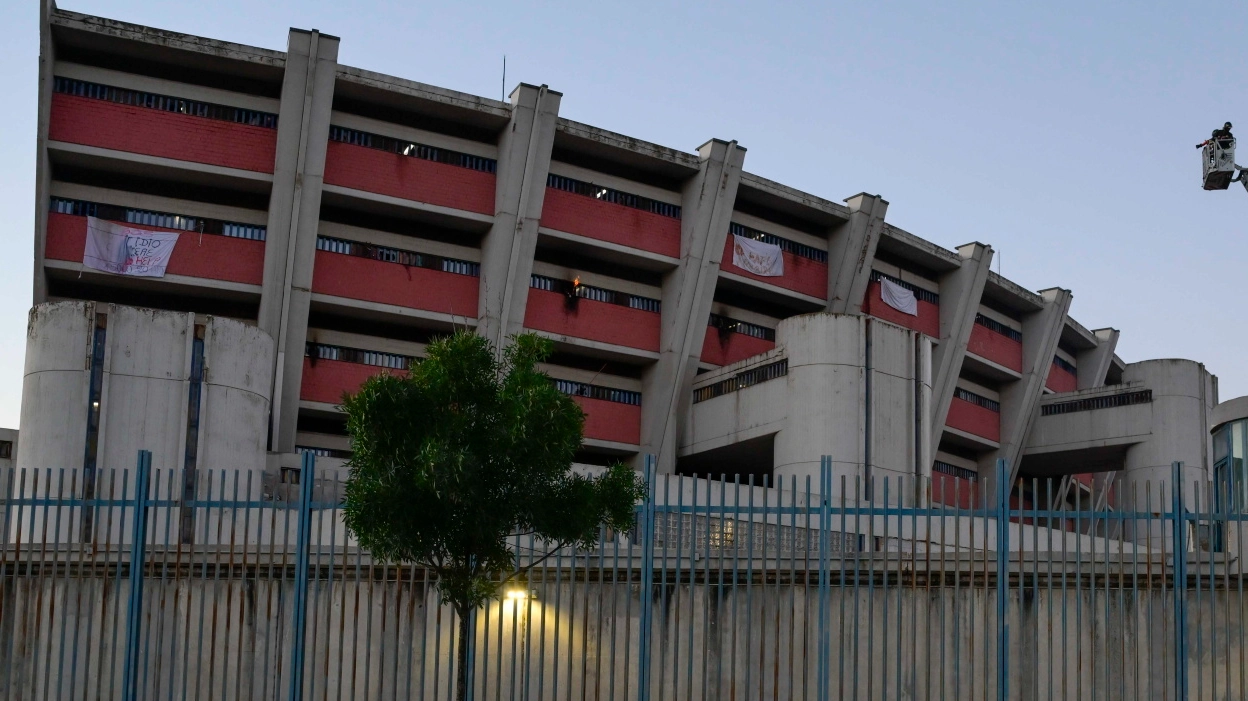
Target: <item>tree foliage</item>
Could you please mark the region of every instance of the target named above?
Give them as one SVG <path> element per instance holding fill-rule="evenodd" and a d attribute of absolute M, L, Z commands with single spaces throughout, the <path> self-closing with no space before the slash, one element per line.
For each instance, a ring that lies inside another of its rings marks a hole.
<path fill-rule="evenodd" d="M 618 464 L 594 478 L 571 471 L 572 457 L 581 444 L 584 414 L 536 365 L 551 354 L 552 343 L 531 334 L 516 336 L 499 358 L 486 339 L 466 331 L 430 343 L 425 360 L 414 364 L 406 377 L 384 373 L 368 380 L 357 393 L 343 400 L 352 452 L 344 506 L 346 525 L 364 547 L 382 561 L 413 563 L 432 570 L 444 598 L 456 608 L 466 632 L 466 615 L 498 594 L 502 582 L 521 574 L 509 538 L 528 533 L 554 550 L 566 545 L 592 546 L 602 525 L 622 531 L 633 527 L 635 502 L 644 496 L 644 484 L 630 469 Z"/>

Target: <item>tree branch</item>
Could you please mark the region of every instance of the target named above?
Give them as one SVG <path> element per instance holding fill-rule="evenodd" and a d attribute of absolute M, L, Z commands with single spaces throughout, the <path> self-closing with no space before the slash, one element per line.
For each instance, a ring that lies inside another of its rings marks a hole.
<path fill-rule="evenodd" d="M 526 566 L 518 568 L 500 583 L 503 584 L 513 581 L 522 574 L 526 574 L 535 566 L 548 559 L 570 544 L 570 542 L 560 541 L 554 548 L 536 560 L 533 560 Z"/>

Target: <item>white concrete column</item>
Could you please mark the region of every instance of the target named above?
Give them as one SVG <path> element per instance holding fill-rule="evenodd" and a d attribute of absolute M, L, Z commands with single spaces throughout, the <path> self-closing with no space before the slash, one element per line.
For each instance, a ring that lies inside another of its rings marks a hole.
<path fill-rule="evenodd" d="M 1104 385 L 1106 376 L 1113 361 L 1117 343 L 1119 338 L 1119 331 L 1111 328 L 1103 328 L 1092 332 L 1097 339 L 1097 347 L 1085 350 L 1076 355 L 1077 378 L 1077 386 L 1078 390 L 1098 388 Z"/>
<path fill-rule="evenodd" d="M 882 235 L 888 202 L 877 195 L 860 193 L 845 200 L 850 210 L 850 220 L 831 235 L 829 240 L 827 312 L 860 314 L 879 240 Z"/>
<path fill-rule="evenodd" d="M 745 149 L 733 141 L 710 140 L 699 148 L 700 172 L 686 183 L 682 193 L 681 258 L 679 266 L 664 277 L 662 288 L 660 359 L 644 373 L 640 452 L 657 455 L 659 470 L 667 472 L 674 471 L 676 451 L 683 428 L 681 420 L 691 400 L 692 385 L 705 336 L 722 257 L 743 165 Z"/>
<path fill-rule="evenodd" d="M 40 3 L 39 28 L 40 42 L 37 121 L 37 142 L 35 188 L 33 298 L 33 304 L 38 305 L 48 300 L 47 283 L 44 266 L 51 172 L 47 148 L 47 143 L 53 88 L 55 54 L 50 28 L 50 16 L 56 9 L 55 0 L 45 0 Z"/>
<path fill-rule="evenodd" d="M 985 244 L 975 242 L 958 247 L 957 251 L 962 260 L 959 268 L 944 275 L 939 282 L 940 308 L 940 337 L 932 352 L 932 380 L 930 453 L 934 455 L 938 447 L 980 304 L 992 261 L 993 249 Z"/>
<path fill-rule="evenodd" d="M 498 349 L 502 349 L 508 337 L 522 330 L 561 96 L 544 85 L 538 87 L 521 83 L 511 94 L 512 115 L 510 124 L 500 136 L 494 223 L 482 242 L 480 285 L 477 332 L 485 337 Z"/>
<path fill-rule="evenodd" d="M 267 229 L 263 286 L 258 320 L 260 328 L 275 338 L 275 349 L 270 437 L 270 450 L 281 453 L 294 452 L 302 369 L 325 161 L 336 73 L 339 38 L 292 28 L 289 33 L 286 65 L 279 109 L 276 158 Z"/>
<path fill-rule="evenodd" d="M 1072 298 L 1070 291 L 1058 288 L 1051 288 L 1040 292 L 1045 301 L 1044 308 L 1027 316 L 1022 321 L 1023 369 L 1022 378 L 1005 385 L 1000 392 L 1000 440 L 998 449 L 982 455 L 979 461 L 981 495 L 988 504 L 995 504 L 996 495 L 996 459 L 1008 460 L 1011 485 L 1018 474 L 1019 465 L 1029 432 L 1039 411 L 1039 404 L 1065 322 Z"/>

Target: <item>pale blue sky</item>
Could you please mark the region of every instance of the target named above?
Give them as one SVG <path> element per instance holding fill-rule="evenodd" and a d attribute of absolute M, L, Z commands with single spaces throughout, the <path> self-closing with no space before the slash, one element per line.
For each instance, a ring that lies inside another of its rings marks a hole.
<path fill-rule="evenodd" d="M 659 3 L 437 3 L 216 0 L 201 3 L 107 0 L 66 0 L 66 9 L 281 50 L 290 25 L 342 36 L 341 62 L 458 90 L 499 98 L 502 54 L 507 54 L 507 82 L 545 83 L 564 93 L 562 116 L 691 152 L 709 137 L 735 139 L 748 148 L 747 170 L 836 201 L 865 190 L 890 200 L 889 222 L 949 248 L 975 239 L 995 246 L 1006 276 L 1031 290 L 1060 285 L 1074 290 L 1073 316 L 1090 329 L 1111 325 L 1123 331 L 1118 352 L 1127 362 L 1158 357 L 1196 358 L 1221 378 L 1222 399 L 1248 393 L 1248 326 L 1243 288 L 1248 257 L 1248 192 L 1202 192 L 1196 143 L 1227 119 L 1248 135 L 1247 7 L 1230 2 L 1047 2 Z M 0 200 L 10 253 L 0 267 L 0 426 L 18 425 L 27 308 L 30 304 L 37 47 L 37 2 L 5 0 L 1 14 L 8 40 L 0 44 Z"/>

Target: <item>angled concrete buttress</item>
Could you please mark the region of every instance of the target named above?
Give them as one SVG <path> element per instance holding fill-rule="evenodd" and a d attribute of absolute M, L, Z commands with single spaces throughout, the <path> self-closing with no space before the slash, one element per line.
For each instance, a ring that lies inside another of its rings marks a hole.
<path fill-rule="evenodd" d="M 40 47 L 37 122 L 37 141 L 38 147 L 36 157 L 34 237 L 33 304 L 38 305 L 48 300 L 47 282 L 44 267 L 44 260 L 51 177 L 51 167 L 46 146 L 50 121 L 52 92 L 53 92 L 54 47 L 51 35 L 50 16 L 56 9 L 55 0 L 44 0 L 40 2 L 39 22 Z"/>
<path fill-rule="evenodd" d="M 336 74 L 339 38 L 292 28 L 289 33 L 286 65 L 281 94 L 274 175 L 269 209 L 259 327 L 275 339 L 275 366 L 272 397 L 270 451 L 285 453 L 294 451 L 312 280 L 327 145 Z"/>
<path fill-rule="evenodd" d="M 940 338 L 932 353 L 932 378 L 930 455 L 936 454 L 960 373 L 993 258 L 993 248 L 984 244 L 976 242 L 958 247 L 957 251 L 962 260 L 959 268 L 944 275 L 939 282 L 940 308 Z"/>
<path fill-rule="evenodd" d="M 829 251 L 827 312 L 860 314 L 879 240 L 883 233 L 884 219 L 889 203 L 877 195 L 861 193 L 845 200 L 850 211 L 850 220 L 831 235 L 829 242 Z"/>
<path fill-rule="evenodd" d="M 641 437 L 641 454 L 656 454 L 660 471 L 674 471 L 676 451 L 706 331 L 722 257 L 743 165 L 745 149 L 733 141 L 710 140 L 699 148 L 700 172 L 686 183 L 682 192 L 681 259 L 678 267 L 664 277 L 662 288 L 660 358 L 644 375 Z"/>
<path fill-rule="evenodd" d="M 511 93 L 512 117 L 499 140 L 494 223 L 482 242 L 479 304 L 477 312 L 477 331 L 501 351 L 508 337 L 522 330 L 561 97 L 561 93 L 543 87 L 521 84 Z"/>
<path fill-rule="evenodd" d="M 1119 335 L 1119 331 L 1111 328 L 1105 328 L 1092 331 L 1097 340 L 1097 344 L 1095 348 L 1082 351 L 1076 355 L 1077 379 L 1077 386 L 1078 390 L 1097 388 L 1103 386 L 1114 356 Z"/>
<path fill-rule="evenodd" d="M 996 459 L 1004 459 L 1008 461 L 1010 475 L 1008 484 L 1012 484 L 1019 473 L 1019 465 L 1030 429 L 1036 419 L 1048 374 L 1064 327 L 1072 298 L 1070 290 L 1052 288 L 1039 292 L 1045 301 L 1044 308 L 1027 316 L 1022 320 L 1023 370 L 1021 378 L 1004 386 L 1000 393 L 1000 434 L 999 449 L 981 455 L 978 466 L 981 484 L 981 495 L 987 504 L 996 504 Z"/>

